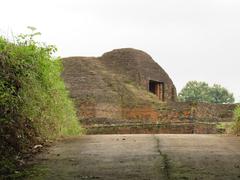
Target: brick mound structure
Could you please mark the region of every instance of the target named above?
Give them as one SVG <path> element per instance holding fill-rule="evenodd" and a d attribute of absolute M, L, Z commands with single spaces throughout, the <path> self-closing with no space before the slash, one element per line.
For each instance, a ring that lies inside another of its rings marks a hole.
<path fill-rule="evenodd" d="M 176 102 L 176 89 L 172 81 L 166 72 L 146 53 L 139 50 L 128 48 L 112 50 L 104 54 L 100 57 L 73 57 L 63 58 L 64 71 L 62 76 L 68 89 L 76 105 L 80 121 L 87 130 L 88 134 L 109 133 L 195 133 L 193 132 L 206 133 L 215 132 L 215 122 L 220 121 L 231 121 L 232 117 L 232 111 L 236 105 L 223 105 L 184 103 Z"/>

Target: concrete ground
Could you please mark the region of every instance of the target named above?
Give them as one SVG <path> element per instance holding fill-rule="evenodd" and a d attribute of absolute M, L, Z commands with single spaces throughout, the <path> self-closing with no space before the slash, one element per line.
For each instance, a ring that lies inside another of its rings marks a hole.
<path fill-rule="evenodd" d="M 209 180 L 213 179 L 220 180 L 240 180 L 240 137 L 215 135 L 170 135 L 166 134 L 156 135 L 148 135 L 90 135 L 63 140 L 50 148 L 47 152 L 40 154 L 35 161 L 35 168 L 41 170 L 39 174 L 28 178 L 31 179 L 49 179 L 53 180 L 78 179 L 90 180 L 94 179 L 105 180 L 166 180 L 170 179 Z"/>

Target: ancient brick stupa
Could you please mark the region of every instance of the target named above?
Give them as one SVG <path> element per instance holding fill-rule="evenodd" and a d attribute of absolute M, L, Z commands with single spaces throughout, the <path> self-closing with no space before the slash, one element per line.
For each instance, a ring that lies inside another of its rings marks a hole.
<path fill-rule="evenodd" d="M 115 74 L 124 75 L 128 79 L 132 81 L 141 86 L 147 90 L 153 93 L 157 96 L 160 101 L 175 101 L 176 95 L 176 90 L 174 85 L 172 81 L 169 77 L 167 73 L 152 59 L 150 55 L 142 51 L 134 49 L 118 49 L 104 54 L 100 59 L 103 64 L 110 70 Z"/>
<path fill-rule="evenodd" d="M 142 126 L 151 124 L 151 128 L 157 126 L 157 132 L 162 132 L 163 126 L 159 127 L 158 124 L 174 122 L 181 123 L 183 128 L 177 128 L 173 127 L 173 132 L 193 132 L 196 125 L 190 124 L 188 129 L 184 123 L 193 123 L 193 121 L 229 121 L 232 116 L 232 106 L 222 105 L 193 104 L 189 103 L 180 103 L 176 102 L 176 89 L 172 81 L 166 72 L 145 52 L 139 50 L 128 48 L 123 49 L 117 49 L 106 53 L 99 57 L 69 57 L 63 59 L 64 71 L 62 76 L 69 91 L 71 96 L 74 100 L 78 113 L 79 119 L 84 126 L 90 128 L 98 126 L 119 127 L 124 125 L 129 129 L 128 133 L 132 131 L 132 126 L 138 125 Z M 114 130 L 108 133 L 118 132 Z M 142 133 L 144 131 L 138 131 Z"/>
<path fill-rule="evenodd" d="M 71 57 L 63 59 L 64 69 L 63 77 L 69 90 L 71 95 L 75 100 L 82 123 L 92 123 L 92 121 L 104 122 L 120 120 L 130 120 L 137 119 L 152 120 L 157 118 L 154 112 L 154 101 L 156 105 L 163 102 L 175 101 L 176 95 L 176 90 L 172 81 L 164 70 L 145 52 L 139 50 L 128 48 L 123 49 L 117 49 L 106 53 L 99 57 Z"/>

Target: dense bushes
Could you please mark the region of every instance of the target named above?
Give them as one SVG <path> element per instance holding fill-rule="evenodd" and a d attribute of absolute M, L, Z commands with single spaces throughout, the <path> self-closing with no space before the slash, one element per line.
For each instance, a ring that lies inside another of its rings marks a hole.
<path fill-rule="evenodd" d="M 8 163 L 10 157 L 16 160 L 22 154 L 26 152 L 36 144 L 42 142 L 43 140 L 55 138 L 64 135 L 72 135 L 80 133 L 80 127 L 78 123 L 73 103 L 68 97 L 68 93 L 65 89 L 64 83 L 60 77 L 62 69 L 61 61 L 57 58 L 53 58 L 52 55 L 57 49 L 53 46 L 48 46 L 42 43 L 38 43 L 33 40 L 33 37 L 39 33 L 33 33 L 29 35 L 21 35 L 16 38 L 15 42 L 10 42 L 2 37 L 0 37 L 0 143 L 0 174 L 9 170 L 6 166 Z"/>

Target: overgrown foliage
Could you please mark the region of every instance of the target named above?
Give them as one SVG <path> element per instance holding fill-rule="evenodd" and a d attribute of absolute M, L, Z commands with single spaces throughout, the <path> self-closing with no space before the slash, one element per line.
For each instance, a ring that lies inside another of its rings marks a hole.
<path fill-rule="evenodd" d="M 234 114 L 234 119 L 233 130 L 235 134 L 240 135 L 240 106 L 239 106 L 235 109 Z"/>
<path fill-rule="evenodd" d="M 0 174 L 9 173 L 14 165 L 12 162 L 20 160 L 22 155 L 27 152 L 35 145 L 42 142 L 47 139 L 52 139 L 60 136 L 80 134 L 80 129 L 73 103 L 69 98 L 68 93 L 65 88 L 64 83 L 60 76 L 62 69 L 61 59 L 52 57 L 52 54 L 56 51 L 55 47 L 34 41 L 34 36 L 38 35 L 32 27 L 32 33 L 27 35 L 20 35 L 15 38 L 15 42 L 11 42 L 0 36 L 0 143 Z"/>
<path fill-rule="evenodd" d="M 196 102 L 204 102 L 221 104 L 226 103 L 234 103 L 235 100 L 234 99 L 233 94 L 229 92 L 226 88 L 222 87 L 221 85 L 215 84 L 212 87 L 207 84 L 208 83 L 203 82 L 193 81 L 189 81 L 186 85 L 181 91 L 178 96 L 178 99 L 181 101 L 185 102 L 189 101 Z"/>

